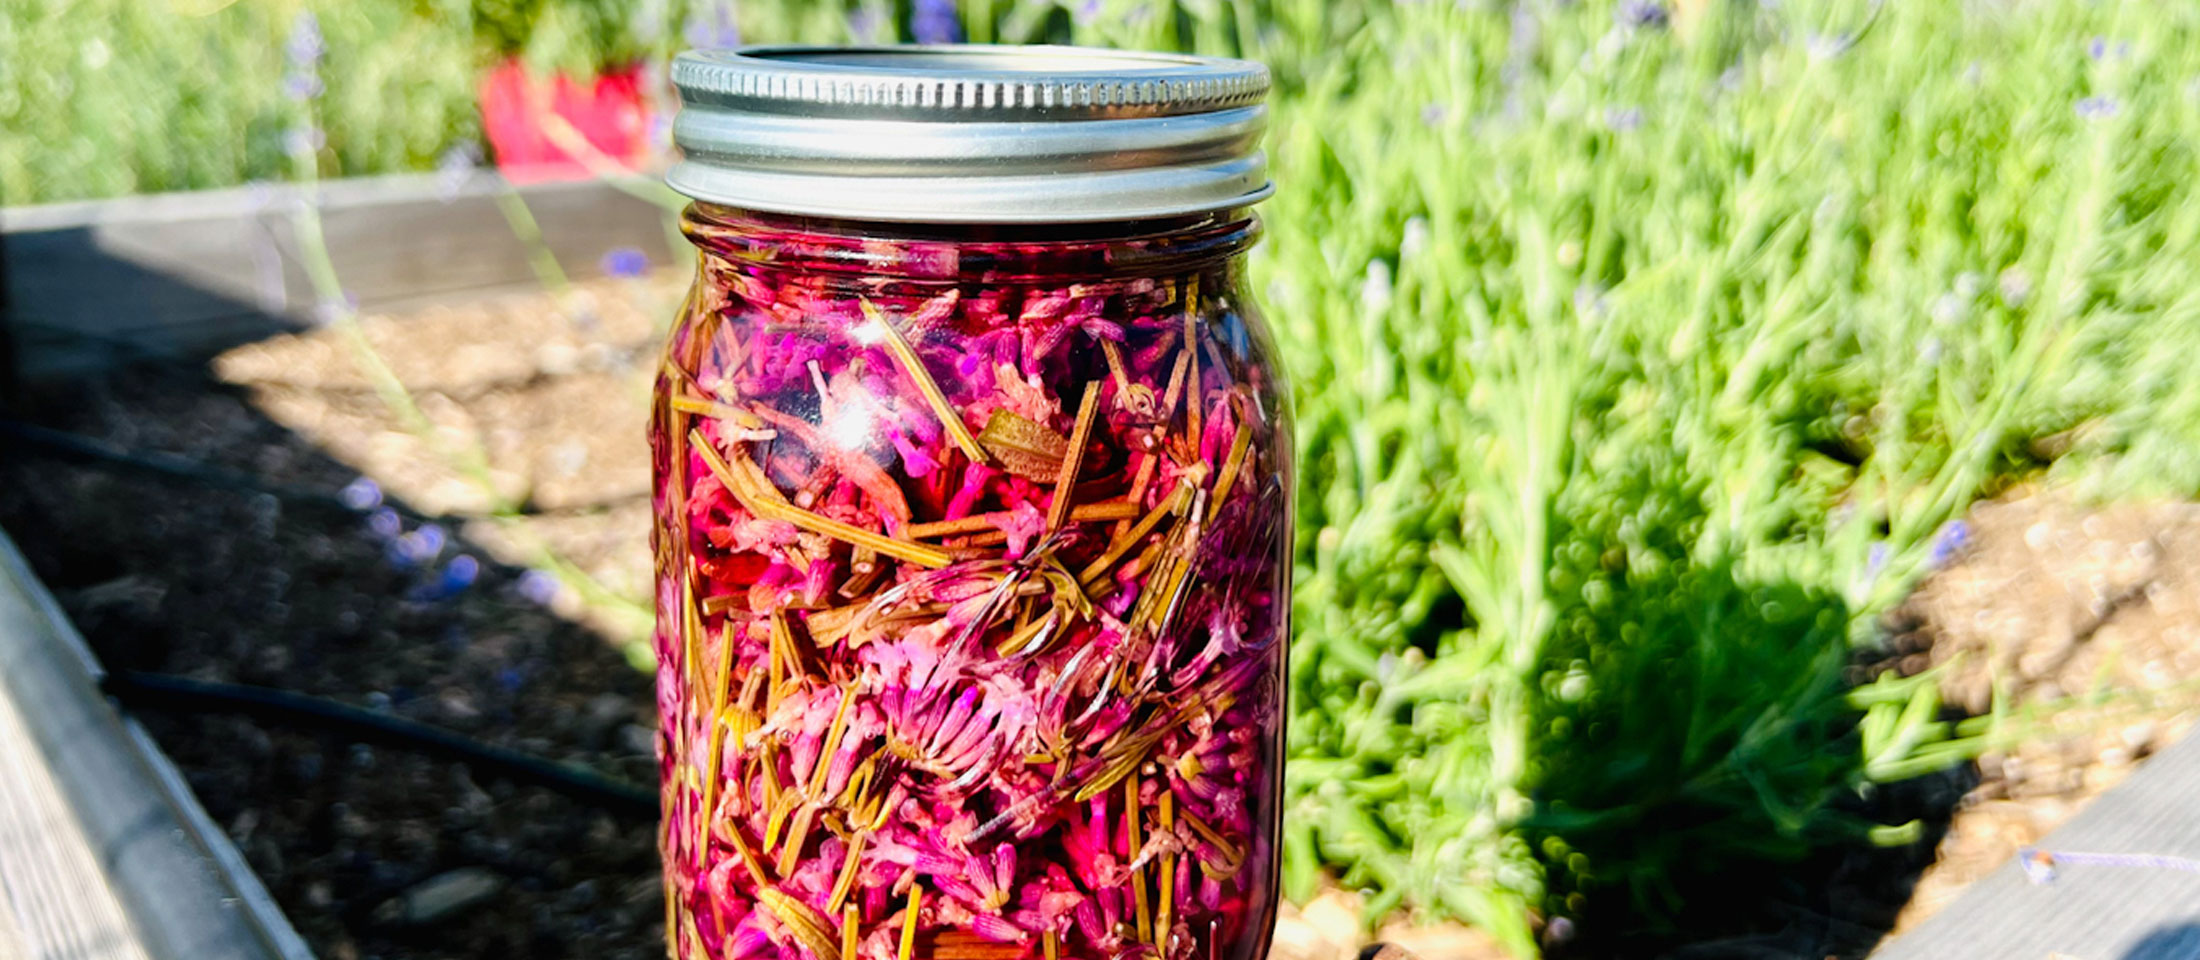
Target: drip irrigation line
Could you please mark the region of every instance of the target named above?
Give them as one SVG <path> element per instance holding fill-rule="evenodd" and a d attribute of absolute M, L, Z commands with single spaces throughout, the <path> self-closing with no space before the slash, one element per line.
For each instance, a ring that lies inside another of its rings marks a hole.
<path fill-rule="evenodd" d="M 464 737 L 450 730 L 323 698 L 263 687 L 203 681 L 165 674 L 125 671 L 107 673 L 102 682 L 103 691 L 127 707 L 183 713 L 233 713 L 264 721 L 318 728 L 361 742 L 386 746 L 464 763 L 476 769 L 520 783 L 550 789 L 620 816 L 638 820 L 654 820 L 660 815 L 658 795 L 654 790 L 570 764 L 564 764 Z"/>

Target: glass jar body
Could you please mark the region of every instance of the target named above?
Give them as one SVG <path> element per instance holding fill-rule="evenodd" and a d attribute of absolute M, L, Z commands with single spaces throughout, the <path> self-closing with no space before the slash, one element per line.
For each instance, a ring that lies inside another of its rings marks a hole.
<path fill-rule="evenodd" d="M 680 958 L 794 957 L 857 960 L 1161 957 L 1260 960 L 1273 926 L 1289 578 L 1291 449 L 1284 390 L 1267 333 L 1241 287 L 1242 256 L 1258 231 L 1249 213 L 1092 227 L 916 227 L 785 218 L 697 204 L 684 226 L 702 252 L 699 277 L 670 337 L 652 411 L 667 951 Z"/>

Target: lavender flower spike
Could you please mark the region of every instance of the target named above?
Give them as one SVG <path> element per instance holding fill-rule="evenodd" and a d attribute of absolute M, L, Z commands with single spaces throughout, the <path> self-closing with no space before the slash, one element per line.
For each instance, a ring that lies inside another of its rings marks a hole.
<path fill-rule="evenodd" d="M 964 38 L 955 0 L 916 0 L 912 14 L 911 25 L 912 36 L 918 44 L 939 44 L 959 42 Z"/>
<path fill-rule="evenodd" d="M 2098 95 L 2081 99 L 2075 106 L 2075 111 L 2082 119 L 2098 121 L 2113 117 L 2121 111 L 2121 101 L 2112 96 Z"/>
<path fill-rule="evenodd" d="M 291 34 L 285 45 L 286 56 L 293 66 L 308 71 L 315 69 L 326 53 L 326 49 L 316 15 L 309 10 L 301 12 L 295 20 Z"/>
<path fill-rule="evenodd" d="M 1968 523 L 1961 519 L 1954 519 L 1943 525 L 1932 541 L 1928 561 L 1929 566 L 1934 569 L 1944 567 L 1970 543 L 1970 529 Z"/>

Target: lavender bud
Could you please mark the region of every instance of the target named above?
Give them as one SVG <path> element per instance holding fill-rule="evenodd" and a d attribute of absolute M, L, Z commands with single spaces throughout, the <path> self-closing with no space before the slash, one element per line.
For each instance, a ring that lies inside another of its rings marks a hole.
<path fill-rule="evenodd" d="M 294 21 L 293 28 L 285 47 L 286 55 L 293 66 L 309 70 L 320 63 L 326 51 L 315 13 L 303 10 Z"/>
<path fill-rule="evenodd" d="M 370 478 L 361 476 L 343 488 L 339 495 L 340 500 L 349 508 L 356 511 L 371 510 L 381 505 L 383 497 L 382 492 L 377 483 Z"/>
<path fill-rule="evenodd" d="M 684 34 L 689 46 L 697 48 L 724 48 L 742 45 L 742 38 L 736 18 L 734 0 L 717 0 L 709 5 L 709 12 L 704 15 L 692 15 L 685 27 Z"/>
<path fill-rule="evenodd" d="M 632 247 L 619 247 L 606 252 L 601 259 L 600 266 L 604 274 L 614 277 L 629 278 L 638 277 L 645 273 L 649 265 L 647 256 L 640 249 Z"/>
<path fill-rule="evenodd" d="M 1970 529 L 1966 521 L 1957 518 L 1945 524 L 1936 535 L 1931 544 L 1927 565 L 1934 569 L 1942 568 L 1968 545 L 1970 538 Z"/>
<path fill-rule="evenodd" d="M 284 92 L 286 97 L 296 102 L 307 102 L 323 93 L 324 87 L 318 75 L 312 72 L 300 70 L 287 74 L 284 83 Z"/>
<path fill-rule="evenodd" d="M 848 29 L 853 40 L 858 44 L 877 43 L 880 24 L 880 17 L 873 9 L 863 8 L 852 12 L 848 18 Z"/>
<path fill-rule="evenodd" d="M 438 587 L 438 592 L 446 596 L 460 592 L 473 584 L 479 576 L 479 561 L 469 554 L 458 554 L 444 568 Z"/>
<path fill-rule="evenodd" d="M 962 31 L 955 0 L 916 0 L 912 14 L 911 33 L 916 42 L 922 44 L 939 44 L 959 42 L 962 38 Z"/>
<path fill-rule="evenodd" d="M 402 520 L 395 511 L 385 506 L 374 510 L 368 517 L 367 524 L 369 531 L 378 538 L 386 540 L 397 537 L 402 531 Z"/>
<path fill-rule="evenodd" d="M 1563 944 L 1571 941 L 1576 933 L 1574 922 L 1566 917 L 1560 916 L 1552 919 L 1545 928 L 1545 939 L 1552 944 Z"/>
<path fill-rule="evenodd" d="M 446 534 L 440 525 L 429 523 L 423 525 L 401 539 L 398 546 L 405 559 L 417 564 L 427 563 L 439 555 L 446 545 Z"/>
<path fill-rule="evenodd" d="M 1668 24 L 1669 18 L 1665 7 L 1654 0 L 1624 0 L 1615 11 L 1614 18 L 1616 23 L 1621 26 L 1635 29 L 1664 27 Z"/>
<path fill-rule="evenodd" d="M 530 569 L 520 576 L 517 586 L 518 592 L 527 599 L 541 605 L 549 605 L 560 593 L 560 583 L 556 576 L 541 570 Z"/>
<path fill-rule="evenodd" d="M 2087 120 L 2098 121 L 2113 117 L 2121 111 L 2121 101 L 2110 95 L 2097 95 L 2082 99 L 2074 106 L 2078 116 Z"/>

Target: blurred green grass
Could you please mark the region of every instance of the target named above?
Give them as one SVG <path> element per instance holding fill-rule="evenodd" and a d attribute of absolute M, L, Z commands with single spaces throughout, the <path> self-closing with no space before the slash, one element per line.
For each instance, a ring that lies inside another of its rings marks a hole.
<path fill-rule="evenodd" d="M 1948 553 L 1970 502 L 2021 482 L 2066 483 L 2088 497 L 2191 496 L 2200 485 L 2200 381 L 2190 372 L 2200 294 L 2187 279 L 2200 239 L 2191 186 L 2200 124 L 2200 8 L 2110 2 L 1689 4 L 1686 13 L 1649 3 L 967 0 L 958 9 L 971 39 L 1094 43 L 1256 56 L 1277 70 L 1270 153 L 1278 186 L 1252 276 L 1295 374 L 1302 474 L 1286 862 L 1294 894 L 1327 877 L 1371 892 L 1371 914 L 1402 908 L 1472 921 L 1527 956 L 1542 920 L 1567 914 L 1654 932 L 1685 913 L 1688 881 L 1871 836 L 1841 805 L 1871 781 L 1913 776 L 1968 757 L 1992 725 L 1941 726 L 1930 683 L 1890 681 L 1847 690 L 1842 668 L 1921 572 Z M 298 6 L 236 4 L 194 19 L 118 2 L 0 1 L 0 184 L 13 202 L 231 183 L 283 171 L 282 44 Z M 706 10 L 640 3 L 501 15 L 444 2 L 317 4 L 328 41 L 325 163 L 332 174 L 420 168 L 475 136 L 471 78 L 493 56 L 516 48 L 545 64 L 663 55 Z M 744 0 L 736 20 L 751 41 L 907 37 L 910 4 Z"/>

